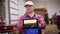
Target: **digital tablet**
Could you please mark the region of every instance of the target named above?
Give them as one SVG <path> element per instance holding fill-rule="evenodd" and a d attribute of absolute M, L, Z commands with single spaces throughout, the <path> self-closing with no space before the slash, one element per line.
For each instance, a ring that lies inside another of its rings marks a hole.
<path fill-rule="evenodd" d="M 23 28 L 37 28 L 38 26 L 38 20 L 36 19 L 24 19 L 23 22 Z"/>

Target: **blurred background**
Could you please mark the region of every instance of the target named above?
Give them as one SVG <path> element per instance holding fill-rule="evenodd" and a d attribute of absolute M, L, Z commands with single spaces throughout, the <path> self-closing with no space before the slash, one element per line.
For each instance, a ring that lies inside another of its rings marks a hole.
<path fill-rule="evenodd" d="M 27 1 L 32 1 L 34 3 L 35 7 L 34 9 L 35 13 L 40 14 L 43 16 L 44 16 L 45 21 L 47 25 L 46 24 L 46 28 L 42 30 L 42 34 L 58 34 L 59 31 L 60 33 L 59 29 L 60 29 L 59 25 L 60 27 L 60 0 L 0 0 L 0 24 L 4 26 L 8 26 L 12 25 L 13 26 L 17 25 L 18 19 L 19 21 L 20 16 L 24 15 L 25 11 L 24 3 Z M 58 23 L 58 24 L 57 25 L 57 23 Z M 10 32 L 10 34 L 11 34 L 11 33 Z"/>

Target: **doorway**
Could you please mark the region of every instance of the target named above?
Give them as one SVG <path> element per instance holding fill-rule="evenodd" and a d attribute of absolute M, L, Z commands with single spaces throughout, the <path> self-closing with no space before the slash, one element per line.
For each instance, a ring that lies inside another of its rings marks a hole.
<path fill-rule="evenodd" d="M 0 18 L 1 18 L 5 20 L 5 0 L 0 0 Z"/>

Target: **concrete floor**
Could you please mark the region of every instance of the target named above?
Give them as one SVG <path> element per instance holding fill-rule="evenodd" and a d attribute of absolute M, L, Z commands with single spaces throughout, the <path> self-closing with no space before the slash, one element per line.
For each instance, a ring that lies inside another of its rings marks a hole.
<path fill-rule="evenodd" d="M 53 24 L 46 25 L 46 27 L 43 31 L 42 29 L 42 34 L 58 34 L 59 31 L 56 25 L 55 24 L 51 25 Z"/>

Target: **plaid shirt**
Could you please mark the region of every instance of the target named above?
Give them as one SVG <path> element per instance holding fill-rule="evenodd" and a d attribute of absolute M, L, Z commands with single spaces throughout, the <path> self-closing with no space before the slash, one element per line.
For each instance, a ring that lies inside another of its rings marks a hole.
<path fill-rule="evenodd" d="M 23 23 L 23 19 L 30 19 L 37 18 L 38 19 L 38 23 L 39 25 L 40 23 L 43 28 L 46 24 L 44 20 L 44 17 L 40 15 L 35 14 L 33 17 L 31 17 L 27 15 L 21 16 L 18 24 L 17 27 L 18 30 L 22 31 L 22 34 L 24 34 Z"/>

